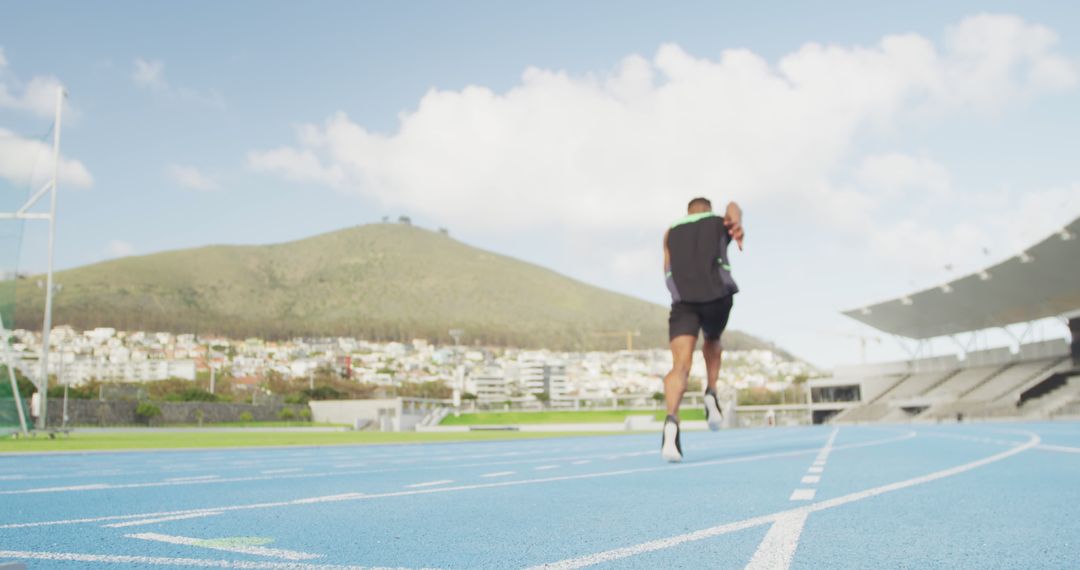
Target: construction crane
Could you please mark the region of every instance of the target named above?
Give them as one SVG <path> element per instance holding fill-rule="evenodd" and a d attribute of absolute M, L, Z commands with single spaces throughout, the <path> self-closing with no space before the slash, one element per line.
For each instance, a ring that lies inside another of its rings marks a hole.
<path fill-rule="evenodd" d="M 640 331 L 634 330 L 628 330 L 626 331 L 604 331 L 591 333 L 592 336 L 615 337 L 613 336 L 621 337 L 625 336 L 627 345 L 626 351 L 633 351 L 633 338 L 640 335 Z"/>

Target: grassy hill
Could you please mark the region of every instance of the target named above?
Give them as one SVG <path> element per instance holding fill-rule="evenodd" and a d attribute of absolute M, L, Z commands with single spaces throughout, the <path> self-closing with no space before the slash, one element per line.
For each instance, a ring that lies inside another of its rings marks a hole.
<path fill-rule="evenodd" d="M 622 347 L 625 339 L 595 336 L 600 331 L 640 330 L 637 346 L 666 346 L 667 308 L 579 282 L 541 267 L 479 249 L 438 233 L 401 224 L 376 224 L 350 228 L 288 243 L 262 246 L 213 246 L 112 260 L 56 273 L 56 280 L 64 289 L 55 299 L 54 322 L 82 328 L 109 326 L 121 329 L 225 334 L 231 337 L 289 338 L 294 336 L 347 335 L 376 340 L 407 340 L 418 336 L 448 343 L 450 328 L 465 329 L 465 343 L 567 349 Z M 33 278 L 18 281 L 16 324 L 22 328 L 39 329 L 44 296 Z M 729 349 L 767 347 L 762 341 L 734 332 L 725 337 Z"/>

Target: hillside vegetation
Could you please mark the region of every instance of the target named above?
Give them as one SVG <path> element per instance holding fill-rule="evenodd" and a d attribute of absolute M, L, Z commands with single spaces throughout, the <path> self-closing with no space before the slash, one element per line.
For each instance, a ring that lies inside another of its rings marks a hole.
<path fill-rule="evenodd" d="M 292 242 L 261 246 L 213 246 L 112 260 L 56 273 L 64 291 L 55 297 L 54 323 L 84 328 L 107 326 L 130 330 L 157 330 L 243 337 L 284 338 L 299 336 L 346 335 L 375 340 L 405 340 L 418 337 L 449 343 L 449 328 L 465 329 L 464 343 L 562 349 L 621 348 L 626 337 L 596 335 L 602 332 L 638 330 L 635 346 L 666 346 L 666 307 L 591 286 L 544 268 L 463 244 L 442 234 L 402 224 L 375 224 L 350 228 Z M 18 281 L 16 324 L 22 328 L 39 329 L 44 297 L 34 277 Z M 729 349 L 767 347 L 766 343 L 734 331 L 724 338 Z"/>

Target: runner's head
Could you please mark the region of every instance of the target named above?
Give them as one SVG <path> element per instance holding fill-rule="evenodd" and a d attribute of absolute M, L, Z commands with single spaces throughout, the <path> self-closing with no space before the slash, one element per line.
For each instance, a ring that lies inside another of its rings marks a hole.
<path fill-rule="evenodd" d="M 711 202 L 706 198 L 702 197 L 698 197 L 691 200 L 688 204 L 688 214 L 693 214 L 712 211 Z"/>

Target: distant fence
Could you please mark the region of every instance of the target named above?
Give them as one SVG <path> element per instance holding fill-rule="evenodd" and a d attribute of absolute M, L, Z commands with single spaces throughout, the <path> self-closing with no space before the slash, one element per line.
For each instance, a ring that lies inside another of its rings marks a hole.
<path fill-rule="evenodd" d="M 153 402 L 161 411 L 161 417 L 155 418 L 154 423 L 171 424 L 195 424 L 199 422 L 200 411 L 204 423 L 234 422 L 241 421 L 241 414 L 249 413 L 252 421 L 278 421 L 281 410 L 286 409 L 291 410 L 294 418 L 299 418 L 301 411 L 308 408 L 303 405 L 258 405 L 235 403 L 207 402 Z M 145 424 L 135 413 L 139 402 L 126 400 L 92 400 L 70 399 L 68 403 L 68 426 L 99 426 Z M 59 427 L 63 422 L 63 406 L 60 399 L 55 399 L 48 408 L 48 426 Z"/>

